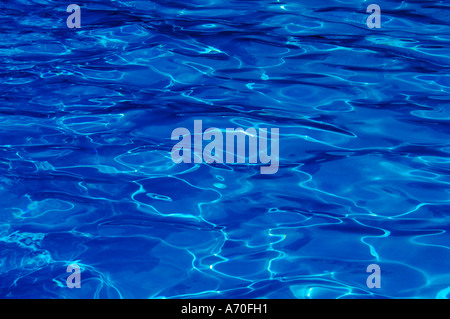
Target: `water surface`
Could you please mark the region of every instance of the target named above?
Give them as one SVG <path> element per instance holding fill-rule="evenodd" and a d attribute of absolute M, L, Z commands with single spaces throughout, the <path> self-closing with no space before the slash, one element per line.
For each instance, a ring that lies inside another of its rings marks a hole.
<path fill-rule="evenodd" d="M 66 4 L 47 0 L 0 2 L 0 257 L 0 298 L 448 298 L 450 291 L 450 173 L 449 121 L 450 117 L 450 6 L 444 1 L 377 1 L 382 10 L 382 28 L 370 30 L 366 25 L 368 1 L 198 1 L 84 1 L 81 5 L 81 29 L 66 28 Z M 202 120 L 205 127 L 263 127 L 280 129 L 280 168 L 276 175 L 260 175 L 259 165 L 208 164 L 174 164 L 169 154 L 172 148 L 171 131 L 178 127 L 193 128 L 193 120 Z M 82 267 L 81 289 L 66 288 L 66 267 L 73 262 Z M 381 266 L 381 289 L 368 289 L 366 267 L 372 263 Z"/>

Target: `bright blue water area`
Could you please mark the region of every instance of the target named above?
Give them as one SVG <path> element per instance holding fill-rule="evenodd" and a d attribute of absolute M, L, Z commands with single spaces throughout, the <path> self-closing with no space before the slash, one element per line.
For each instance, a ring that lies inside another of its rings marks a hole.
<path fill-rule="evenodd" d="M 450 5 L 445 1 L 376 1 L 381 8 L 381 28 L 367 28 L 367 1 L 226 1 L 222 0 L 164 1 L 84 1 L 81 5 L 81 29 L 68 29 L 66 23 L 68 3 L 44 0 L 13 0 L 0 3 L 0 298 L 447 298 L 450 294 L 450 125 Z M 202 120 L 205 127 L 280 128 L 280 168 L 275 175 L 261 175 L 258 164 L 175 164 L 171 158 L 171 133 L 177 126 L 192 129 L 194 120 Z M 81 267 L 81 289 L 66 288 L 67 266 L 74 263 Z M 372 263 L 381 267 L 381 288 L 368 288 L 366 267 Z"/>

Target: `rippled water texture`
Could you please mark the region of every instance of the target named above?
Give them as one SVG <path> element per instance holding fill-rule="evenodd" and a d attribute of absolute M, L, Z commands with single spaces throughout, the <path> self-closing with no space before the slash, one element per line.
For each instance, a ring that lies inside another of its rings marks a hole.
<path fill-rule="evenodd" d="M 84 1 L 81 5 L 81 29 L 69 29 L 66 25 L 68 3 L 42 0 L 1 1 L 0 154 L 0 298 L 397 298 L 445 298 L 450 296 L 450 180 L 449 131 L 450 109 L 450 7 L 446 1 L 376 1 L 382 11 L 381 29 L 369 29 L 366 24 L 368 1 L 201 1 Z M 280 128 L 280 170 L 274 175 L 260 175 L 259 164 L 174 164 L 169 154 L 174 145 L 170 133 L 179 126 L 191 129 L 195 120 L 203 120 L 204 127 L 257 127 Z M 80 289 L 66 288 L 67 266 L 74 262 L 82 268 Z M 366 267 L 372 263 L 381 266 L 381 289 L 368 289 Z"/>

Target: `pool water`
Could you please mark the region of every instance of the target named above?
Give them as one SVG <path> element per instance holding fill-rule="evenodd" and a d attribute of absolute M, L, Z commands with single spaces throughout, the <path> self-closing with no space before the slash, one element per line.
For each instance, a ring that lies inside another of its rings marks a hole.
<path fill-rule="evenodd" d="M 381 8 L 381 28 L 367 28 L 367 1 L 226 1 L 222 0 L 164 1 L 82 1 L 81 6 L 81 28 L 67 28 L 67 4 L 46 0 L 0 2 L 0 298 L 448 298 L 450 294 L 450 5 L 444 1 L 376 1 Z M 178 127 L 193 129 L 194 120 L 203 120 L 203 128 L 279 128 L 279 170 L 273 175 L 260 174 L 260 164 L 173 163 L 171 132 Z M 81 269 L 81 289 L 69 289 L 66 284 L 68 265 L 77 264 Z M 368 265 L 377 264 L 381 270 L 381 288 L 367 287 Z"/>

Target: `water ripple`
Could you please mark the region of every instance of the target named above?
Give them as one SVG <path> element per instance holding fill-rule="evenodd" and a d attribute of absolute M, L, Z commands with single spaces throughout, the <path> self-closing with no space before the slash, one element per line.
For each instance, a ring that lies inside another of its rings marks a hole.
<path fill-rule="evenodd" d="M 450 180 L 449 137 L 450 47 L 449 5 L 442 3 L 381 1 L 382 29 L 366 28 L 366 4 L 358 1 L 225 1 L 221 0 L 169 1 L 85 1 L 82 5 L 82 29 L 66 28 L 66 7 L 54 0 L 0 3 L 2 41 L 0 45 L 0 197 L 0 298 L 448 298 L 450 294 Z M 216 164 L 174 164 L 170 157 L 172 129 L 192 126 L 195 119 L 202 119 L 207 127 L 280 127 L 280 169 L 276 175 L 260 175 L 258 165 Z M 366 267 L 374 262 L 382 268 L 382 288 L 373 290 L 366 287 Z M 75 262 L 82 269 L 82 289 L 66 288 L 66 267 Z"/>

